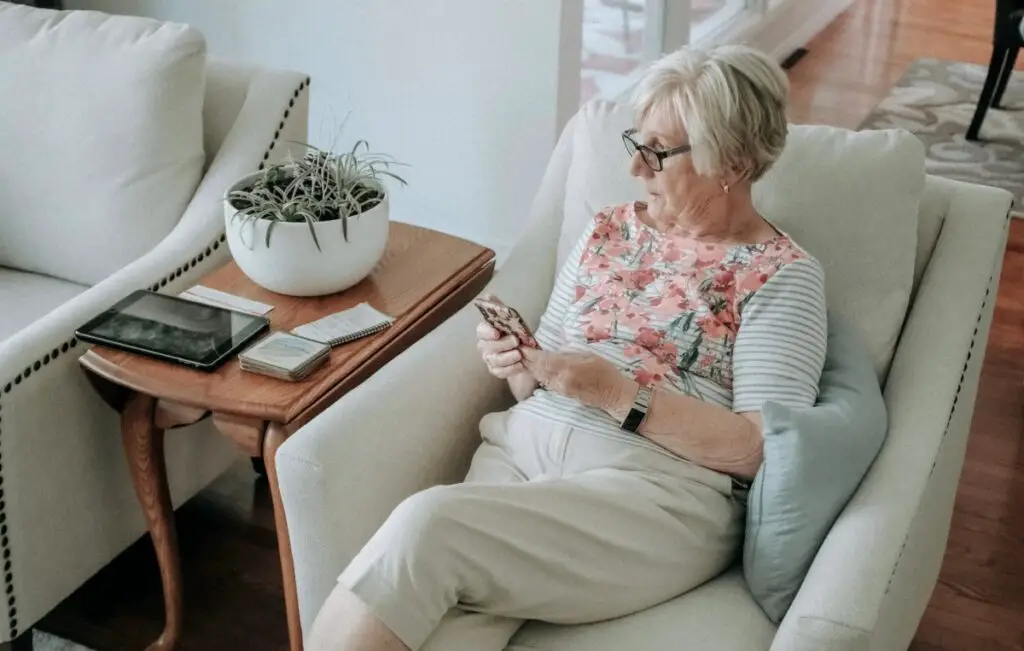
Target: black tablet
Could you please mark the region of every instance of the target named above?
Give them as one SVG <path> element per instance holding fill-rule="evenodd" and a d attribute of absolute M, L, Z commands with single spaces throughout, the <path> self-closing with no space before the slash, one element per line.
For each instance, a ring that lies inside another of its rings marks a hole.
<path fill-rule="evenodd" d="M 137 290 L 81 327 L 75 334 L 82 340 L 145 355 L 207 371 L 212 371 L 270 326 L 267 318 L 203 304 L 146 290 Z"/>

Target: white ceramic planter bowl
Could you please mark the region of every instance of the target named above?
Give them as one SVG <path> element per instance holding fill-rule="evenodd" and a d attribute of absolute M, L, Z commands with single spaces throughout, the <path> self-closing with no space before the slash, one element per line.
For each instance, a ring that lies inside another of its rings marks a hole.
<path fill-rule="evenodd" d="M 318 250 L 306 223 L 277 223 L 271 232 L 269 248 L 266 243 L 267 229 L 271 222 L 262 219 L 245 221 L 235 217 L 236 210 L 225 200 L 226 242 L 235 261 L 243 273 L 255 283 L 271 291 L 292 296 L 320 296 L 345 290 L 364 279 L 380 260 L 386 247 L 389 230 L 389 203 L 386 195 L 384 200 L 369 211 L 348 220 L 348 240 L 344 238 L 340 219 L 312 224 L 320 246 Z M 245 177 L 229 188 L 228 192 L 247 186 L 261 173 L 255 173 Z"/>

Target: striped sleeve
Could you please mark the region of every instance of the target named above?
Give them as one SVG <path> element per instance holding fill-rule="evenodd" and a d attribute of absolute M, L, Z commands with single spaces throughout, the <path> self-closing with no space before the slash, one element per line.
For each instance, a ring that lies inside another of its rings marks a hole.
<path fill-rule="evenodd" d="M 791 407 L 812 406 L 816 401 L 827 346 L 827 320 L 825 296 L 824 273 L 819 263 L 812 258 L 805 258 L 784 266 L 753 295 L 742 310 L 740 326 L 736 336 L 733 353 L 733 412 L 760 412 L 764 402 L 769 400 Z"/>
<path fill-rule="evenodd" d="M 589 223 L 564 263 L 555 281 L 549 301 L 536 332 L 535 337 L 543 350 L 558 351 L 565 343 L 564 321 L 567 309 L 573 298 L 581 259 L 586 244 L 591 238 L 597 220 L 596 218 Z"/>

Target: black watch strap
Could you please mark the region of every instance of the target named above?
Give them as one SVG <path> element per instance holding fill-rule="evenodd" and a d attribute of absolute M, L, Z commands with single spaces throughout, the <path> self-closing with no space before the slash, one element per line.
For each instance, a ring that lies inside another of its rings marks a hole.
<path fill-rule="evenodd" d="M 633 404 L 621 425 L 621 429 L 633 433 L 637 432 L 645 419 L 650 405 L 652 395 L 652 391 L 651 387 L 642 385 L 639 389 Z"/>

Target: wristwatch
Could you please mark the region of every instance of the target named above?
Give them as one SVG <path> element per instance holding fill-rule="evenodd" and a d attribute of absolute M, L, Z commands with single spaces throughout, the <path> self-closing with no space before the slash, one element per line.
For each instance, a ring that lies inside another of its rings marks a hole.
<path fill-rule="evenodd" d="M 621 425 L 621 429 L 633 433 L 637 433 L 645 419 L 652 399 L 652 387 L 645 385 L 641 385 L 637 393 L 632 406 Z"/>

